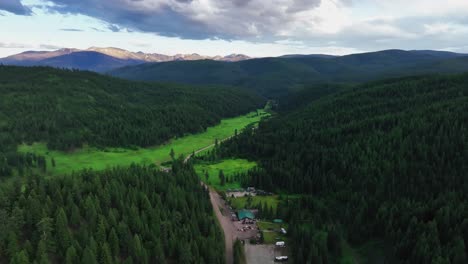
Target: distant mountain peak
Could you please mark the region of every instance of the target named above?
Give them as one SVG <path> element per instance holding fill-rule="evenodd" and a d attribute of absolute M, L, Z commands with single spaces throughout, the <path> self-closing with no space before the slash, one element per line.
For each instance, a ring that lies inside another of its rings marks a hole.
<path fill-rule="evenodd" d="M 94 46 L 84 50 L 71 48 L 64 48 L 53 51 L 28 51 L 0 59 L 0 63 L 12 65 L 31 66 L 37 65 L 38 66 L 44 65 L 65 68 L 74 68 L 98 71 L 105 71 L 120 67 L 144 63 L 155 62 L 184 61 L 201 60 L 211 60 L 233 62 L 250 59 L 247 55 L 233 54 L 226 56 L 204 56 L 197 53 L 187 54 L 178 54 L 173 56 L 155 53 L 133 52 L 123 49 L 115 47 L 96 47 Z"/>

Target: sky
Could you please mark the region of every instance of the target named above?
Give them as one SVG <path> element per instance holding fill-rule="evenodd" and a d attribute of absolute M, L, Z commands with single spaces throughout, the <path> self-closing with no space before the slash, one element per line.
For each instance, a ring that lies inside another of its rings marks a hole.
<path fill-rule="evenodd" d="M 212 56 L 239 53 L 254 57 L 277 56 L 287 54 L 327 54 L 340 55 L 389 49 L 432 49 L 468 53 L 468 0 L 0 0 L 0 58 L 28 50 L 52 50 L 63 48 L 116 47 L 134 51 L 172 55 L 195 53 Z"/>

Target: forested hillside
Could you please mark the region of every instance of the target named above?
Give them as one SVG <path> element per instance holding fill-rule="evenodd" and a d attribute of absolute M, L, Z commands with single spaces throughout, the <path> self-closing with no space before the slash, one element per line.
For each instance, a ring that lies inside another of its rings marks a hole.
<path fill-rule="evenodd" d="M 468 263 L 468 183 L 466 176 L 468 165 L 468 74 L 456 76 L 419 77 L 382 81 L 345 89 L 333 95 L 316 100 L 294 111 L 285 113 L 260 124 L 258 129 L 245 132 L 225 143 L 218 151 L 219 155 L 245 157 L 259 162 L 262 168 L 250 172 L 250 184 L 266 190 L 303 194 L 301 199 L 291 203 L 289 213 L 284 214 L 291 222 L 292 255 L 295 263 L 331 263 L 342 253 L 341 242 L 342 237 L 356 246 L 376 238 L 390 243 L 391 254 L 404 263 Z"/>
<path fill-rule="evenodd" d="M 30 168 L 45 168 L 44 158 L 29 154 L 16 154 L 17 145 L 24 142 L 29 143 L 40 141 L 47 142 L 48 148 L 68 151 L 81 147 L 85 144 L 98 147 L 143 147 L 161 144 L 174 137 L 204 131 L 207 127 L 219 123 L 222 118 L 240 115 L 263 106 L 264 101 L 258 97 L 240 89 L 205 87 L 194 87 L 164 84 L 149 84 L 125 81 L 88 72 L 63 70 L 41 67 L 14 67 L 0 66 L 0 151 L 0 176 L 10 175 L 13 168 L 25 169 Z"/>
<path fill-rule="evenodd" d="M 26 183 L 0 187 L 0 263 L 106 263 L 224 263 L 223 235 L 217 227 L 207 192 L 199 183 L 198 178 L 192 168 L 183 165 L 181 160 L 174 165 L 174 172 L 169 174 L 161 172 L 155 168 L 134 165 L 128 168 L 115 168 L 101 173 L 86 171 L 62 178 L 45 179 L 41 177 L 30 177 Z"/>
<path fill-rule="evenodd" d="M 256 96 L 238 89 L 203 87 L 193 87 L 159 84 L 149 84 L 130 82 L 86 72 L 57 70 L 49 68 L 0 67 L 0 91 L 2 95 L 0 105 L 1 128 L 4 136 L 11 136 L 15 142 L 47 141 L 50 148 L 65 150 L 76 148 L 86 143 L 97 146 L 147 146 L 159 144 L 173 137 L 202 131 L 207 127 L 218 123 L 222 117 L 230 117 L 242 114 L 261 106 L 264 102 Z"/>
<path fill-rule="evenodd" d="M 126 67 L 111 71 L 112 75 L 133 80 L 156 81 L 166 81 L 195 84 L 215 84 L 232 85 L 250 89 L 268 98 L 278 99 L 312 84 L 335 83 L 359 83 L 386 77 L 397 77 L 428 73 L 451 73 L 468 71 L 468 60 L 466 55 L 446 52 L 432 51 L 417 51 L 387 50 L 383 51 L 343 56 L 290 56 L 275 58 L 260 58 L 237 62 L 201 61 L 178 61 L 163 63 L 152 63 Z"/>

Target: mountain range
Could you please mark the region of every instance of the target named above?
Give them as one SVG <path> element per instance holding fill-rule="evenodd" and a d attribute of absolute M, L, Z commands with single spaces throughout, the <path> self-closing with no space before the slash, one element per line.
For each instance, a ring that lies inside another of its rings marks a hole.
<path fill-rule="evenodd" d="M 327 83 L 344 83 L 348 84 L 359 83 L 380 79 L 415 75 L 441 73 L 456 73 L 468 71 L 468 55 L 441 51 L 419 51 L 386 50 L 382 51 L 341 56 L 316 55 L 293 55 L 271 58 L 260 58 L 228 63 L 220 61 L 201 60 L 197 61 L 177 61 L 161 63 L 149 63 L 124 67 L 111 71 L 110 74 L 117 77 L 134 80 L 184 83 L 197 84 L 210 84 L 235 86 L 247 88 L 269 98 L 279 98 L 290 92 L 296 91 L 308 86 Z"/>
<path fill-rule="evenodd" d="M 23 66 L 48 66 L 60 68 L 69 68 L 94 71 L 99 72 L 104 72 L 121 67 L 146 63 L 177 61 L 209 60 L 229 62 L 235 62 L 250 59 L 248 56 L 240 54 L 233 54 L 226 56 L 215 56 L 213 57 L 196 54 L 179 54 L 172 56 L 155 53 L 132 52 L 122 49 L 110 47 L 106 48 L 91 47 L 85 50 L 65 48 L 53 51 L 28 51 L 0 59 L 0 64 Z"/>

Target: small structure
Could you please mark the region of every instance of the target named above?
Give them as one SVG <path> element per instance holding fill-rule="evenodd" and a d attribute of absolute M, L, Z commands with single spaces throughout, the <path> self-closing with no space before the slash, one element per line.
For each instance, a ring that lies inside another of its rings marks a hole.
<path fill-rule="evenodd" d="M 237 215 L 233 213 L 231 216 L 231 220 L 233 221 L 237 221 L 238 220 Z"/>
<path fill-rule="evenodd" d="M 273 222 L 278 224 L 282 224 L 283 222 L 283 220 L 281 219 L 274 219 Z"/>
<path fill-rule="evenodd" d="M 276 242 L 275 246 L 278 247 L 285 247 L 285 242 L 283 241 L 279 241 L 277 242 Z"/>
<path fill-rule="evenodd" d="M 241 221 L 245 219 L 254 220 L 255 218 L 254 214 L 249 210 L 248 210 L 242 209 L 244 210 L 239 210 L 237 213 L 237 214 L 239 221 Z"/>
<path fill-rule="evenodd" d="M 275 257 L 275 261 L 278 262 L 284 262 L 288 261 L 288 257 L 286 256 L 277 256 L 279 257 Z"/>

